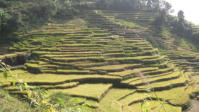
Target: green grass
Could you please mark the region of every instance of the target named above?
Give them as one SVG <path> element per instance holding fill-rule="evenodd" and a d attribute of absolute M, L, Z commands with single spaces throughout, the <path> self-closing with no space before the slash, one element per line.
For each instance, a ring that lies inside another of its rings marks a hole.
<path fill-rule="evenodd" d="M 101 47 L 103 45 L 99 44 L 68 44 L 59 46 L 57 47 Z"/>
<path fill-rule="evenodd" d="M 190 100 L 189 97 L 188 92 L 184 90 L 184 87 L 180 87 L 182 88 L 176 88 L 168 90 L 158 92 L 152 91 L 149 93 L 135 93 L 126 97 L 121 100 L 120 99 L 120 103 L 128 105 L 132 103 L 133 102 L 135 102 L 133 105 L 137 105 L 136 103 L 136 101 L 139 101 L 139 103 L 143 102 L 141 101 L 147 98 L 156 98 L 157 100 L 155 100 L 157 103 L 160 103 L 160 101 L 158 101 L 158 99 L 164 99 L 162 100 L 166 103 L 169 103 L 173 105 L 177 105 L 181 106 L 185 104 Z"/>
<path fill-rule="evenodd" d="M 123 12 L 125 11 L 117 12 L 117 11 L 115 12 L 103 11 L 102 15 L 107 15 L 107 18 L 111 20 L 115 23 L 127 26 L 134 28 L 135 26 L 138 27 L 149 25 L 151 23 L 152 23 L 156 16 L 156 13 L 152 12 L 154 13 L 146 12 L 142 11 L 138 12 L 134 13 L 136 12 Z M 133 25 L 128 25 L 131 24 Z"/>
<path fill-rule="evenodd" d="M 3 112 L 36 112 L 35 110 L 31 108 L 29 104 L 26 102 L 21 101 L 16 97 L 11 96 L 6 92 L 0 89 L 0 108 L 1 106 L 0 111 Z"/>
<path fill-rule="evenodd" d="M 170 64 L 170 67 L 162 68 L 161 70 L 159 67 L 159 70 L 149 71 L 150 72 L 145 72 L 145 74 L 153 75 L 158 74 L 165 73 L 169 72 L 174 71 L 175 66 L 171 66 Z"/>
<path fill-rule="evenodd" d="M 115 57 L 113 56 L 117 57 L 121 56 L 119 57 L 128 57 L 141 56 L 146 56 L 147 55 L 148 56 L 157 54 L 157 50 L 147 50 L 140 52 L 141 51 L 136 51 L 132 52 L 134 51 L 127 53 L 129 52 L 125 53 L 125 51 L 121 53 L 117 52 L 119 53 L 112 53 L 104 54 L 104 56 L 107 56 L 112 57 L 110 56 Z"/>
<path fill-rule="evenodd" d="M 194 44 L 193 45 L 191 41 L 185 38 L 180 37 L 176 36 L 175 39 L 175 43 L 176 45 L 185 49 L 196 50 L 197 50 L 197 48 Z"/>
<path fill-rule="evenodd" d="M 14 70 L 12 71 L 14 75 L 17 74 L 19 78 L 20 79 L 21 79 L 27 82 L 31 82 L 36 84 L 37 82 L 40 83 L 56 83 L 68 81 L 78 80 L 87 79 L 104 79 L 102 78 L 107 79 L 111 79 L 115 80 L 115 79 L 117 80 L 121 78 L 118 77 L 102 75 L 94 75 L 96 74 L 90 75 L 70 75 L 58 74 L 60 75 L 54 74 L 37 74 L 37 75 L 29 73 L 29 72 L 21 70 Z M 2 73 L 0 73 L 0 77 L 4 83 L 8 83 L 13 81 L 13 78 L 11 77 L 6 78 L 8 79 L 4 79 Z"/>
<path fill-rule="evenodd" d="M 132 61 L 139 61 L 141 62 L 144 61 L 142 62 L 147 61 L 154 61 L 152 60 L 156 61 L 159 57 L 160 58 L 160 56 L 158 55 L 154 55 L 152 56 L 144 56 L 130 57 L 126 57 L 112 58 L 105 59 L 108 61 L 129 61 L 127 60 Z M 161 58 L 165 58 L 163 57 L 161 57 Z"/>
<path fill-rule="evenodd" d="M 88 68 L 89 66 L 89 68 L 95 66 L 101 66 L 109 64 L 106 62 L 96 62 L 85 60 L 85 61 L 71 62 L 70 63 L 70 64 L 75 66 Z"/>
<path fill-rule="evenodd" d="M 40 57 L 48 58 L 57 57 L 90 57 L 99 56 L 102 54 L 93 54 L 95 53 L 91 54 L 93 53 L 88 54 L 90 53 L 86 54 L 87 53 L 82 54 L 81 53 L 77 54 L 79 53 L 73 54 L 66 53 L 68 54 L 64 53 L 66 54 L 59 53 L 61 54 L 54 54 L 56 55 L 50 54 L 52 55 L 47 54 Z"/>
<path fill-rule="evenodd" d="M 54 73 L 58 72 L 57 73 L 70 74 L 82 74 L 80 75 L 85 74 L 91 74 L 92 72 L 88 70 L 74 70 L 76 69 L 72 70 L 72 69 L 67 70 L 61 69 L 56 70 Z M 53 72 L 53 71 L 52 70 L 52 72 Z"/>
<path fill-rule="evenodd" d="M 170 74 L 157 77 L 151 77 L 151 78 L 146 76 L 145 75 L 146 79 L 142 79 L 140 75 L 140 80 L 138 77 L 136 81 L 136 78 L 133 82 L 131 79 L 130 84 L 132 85 L 136 85 L 137 84 L 149 82 L 151 85 L 153 88 L 154 86 L 152 85 L 156 85 L 158 82 L 158 80 L 162 80 L 161 79 L 163 80 L 164 79 L 176 77 L 180 77 L 179 74 L 180 76 L 179 72 L 172 72 L 174 73 L 170 73 Z M 126 82 L 127 84 L 128 81 L 129 80 L 125 81 L 124 80 L 124 84 Z M 169 82 L 167 80 L 164 82 Z M 162 84 L 164 81 L 161 81 Z M 157 82 L 155 82 L 153 81 L 157 81 Z M 147 85 L 145 84 L 144 84 L 145 86 Z M 152 82 L 154 83 L 150 83 L 151 82 Z M 174 79 L 175 81 L 175 78 Z"/>
<path fill-rule="evenodd" d="M 61 84 L 55 85 L 40 85 L 39 87 L 42 89 L 48 89 L 46 90 L 53 89 L 58 89 L 62 88 L 62 89 L 66 88 L 70 88 L 73 87 L 78 86 L 79 82 L 70 82 L 68 83 Z M 20 91 L 18 87 L 13 86 L 10 86 L 2 88 L 7 91 Z"/>
<path fill-rule="evenodd" d="M 128 75 L 132 75 L 136 76 L 136 73 L 139 72 L 144 72 L 149 71 L 156 70 L 159 68 L 155 67 L 150 67 L 146 68 L 136 68 L 131 70 L 130 68 L 130 70 L 126 70 L 119 72 L 108 73 L 111 75 L 124 77 Z M 124 83 L 126 82 L 125 80 Z"/>
<path fill-rule="evenodd" d="M 119 99 L 124 96 L 130 93 L 132 93 L 136 91 L 132 89 L 120 89 L 112 88 L 114 89 L 110 89 L 110 90 L 104 98 L 100 101 L 99 106 L 99 107 L 101 111 L 110 112 L 121 112 L 121 109 L 123 104 L 119 102 L 118 103 L 118 99 Z"/>
<path fill-rule="evenodd" d="M 180 107 L 173 106 L 163 102 L 163 103 L 159 101 L 148 101 L 143 105 L 143 109 L 146 109 L 151 112 L 158 112 L 156 111 L 161 112 L 165 112 L 166 109 L 166 112 L 182 112 L 182 108 Z M 136 112 L 140 112 L 144 110 L 141 110 L 141 103 L 136 103 L 136 104 L 129 106 L 125 107 L 123 111 L 127 112 L 131 112 L 131 110 L 134 110 Z"/>
<path fill-rule="evenodd" d="M 55 58 L 57 57 L 53 58 L 50 60 L 61 62 L 72 62 L 77 61 L 75 62 L 80 61 L 88 60 L 95 61 L 99 61 L 103 62 L 104 61 L 104 57 L 78 57 L 74 58 L 76 57 L 70 58 L 71 57 L 67 58 L 66 57 L 60 58 Z"/>
<path fill-rule="evenodd" d="M 117 19 L 113 16 L 105 16 L 107 19 L 115 24 L 118 24 L 122 26 L 127 26 L 132 28 L 141 27 L 140 25 L 134 22 L 129 22 L 121 19 Z M 106 15 L 106 13 L 100 12 L 101 15 Z"/>
<path fill-rule="evenodd" d="M 81 55 L 88 54 L 100 54 L 100 52 L 95 51 L 97 52 L 56 52 L 42 51 L 33 51 L 33 53 L 42 55 L 66 55 L 64 54 L 69 55 L 69 54 L 72 55 L 72 54 L 74 55 L 83 54 Z M 49 53 L 50 53 L 51 54 L 49 54 Z"/>
<path fill-rule="evenodd" d="M 161 98 L 157 92 L 153 93 L 153 92 L 150 93 L 135 93 L 131 95 L 126 97 L 123 99 L 119 101 L 124 106 L 124 110 L 126 110 L 126 111 L 130 109 L 132 109 L 137 112 L 141 111 L 141 104 L 145 99 L 150 98 L 155 98 L 158 100 L 150 100 L 146 101 L 144 105 L 146 105 L 142 108 L 146 108 L 152 111 L 158 111 L 158 110 L 162 112 L 166 112 L 164 110 L 165 107 L 166 111 L 171 112 L 180 112 L 182 111 L 180 106 L 173 106 L 169 104 L 167 104 L 166 100 L 168 99 L 164 99 L 163 101 L 157 99 Z M 175 97 L 176 93 L 174 93 L 170 92 L 175 95 L 174 96 L 170 95 L 172 96 L 169 95 L 171 93 L 167 93 L 169 94 L 167 95 L 165 94 L 161 94 L 166 96 L 164 96 L 164 98 L 167 97 L 171 100 L 172 100 L 172 98 L 176 99 Z M 179 95 L 182 93 L 177 93 L 177 95 Z M 183 100 L 183 98 L 181 102 L 185 101 Z M 182 98 L 181 96 L 180 98 Z"/>
<path fill-rule="evenodd" d="M 33 68 L 37 68 L 40 69 L 38 68 L 43 67 L 38 64 L 28 63 L 26 63 L 25 66 L 28 67 Z"/>
<path fill-rule="evenodd" d="M 172 80 L 158 82 L 151 84 L 151 87 L 154 88 L 163 88 L 161 87 L 165 88 L 164 87 L 172 88 L 176 87 L 173 85 L 180 84 L 182 85 L 180 86 L 185 86 L 185 83 L 186 79 L 187 78 L 181 77 L 180 78 Z M 139 88 L 143 88 L 146 89 L 146 87 L 144 84 L 143 86 L 139 86 Z"/>
<path fill-rule="evenodd" d="M 112 71 L 116 70 L 120 69 L 118 70 L 123 69 L 124 69 L 135 66 L 139 66 L 139 64 L 122 64 L 118 65 L 109 65 L 97 67 L 93 67 L 89 69 L 95 70 L 99 70 Z"/>
<path fill-rule="evenodd" d="M 0 60 L 7 58 L 17 57 L 18 56 L 22 56 L 26 54 L 23 52 L 16 52 L 14 53 L 2 55 L 0 56 Z"/>
<path fill-rule="evenodd" d="M 162 92 L 156 92 L 157 96 L 160 98 L 162 98 L 169 101 L 171 104 L 176 105 L 181 105 L 181 106 L 188 103 L 190 100 L 188 91 L 186 91 L 184 87 L 179 87 L 181 88 L 174 88 L 170 90 L 160 91 Z"/>

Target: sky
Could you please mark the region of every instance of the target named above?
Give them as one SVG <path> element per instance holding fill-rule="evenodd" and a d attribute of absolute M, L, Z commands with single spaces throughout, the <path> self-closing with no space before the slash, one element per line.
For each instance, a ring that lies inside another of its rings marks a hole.
<path fill-rule="evenodd" d="M 176 11 L 172 14 L 175 15 L 177 15 L 177 13 L 179 10 L 183 10 L 184 12 L 185 17 L 188 21 L 192 21 L 191 22 L 196 24 L 199 25 L 199 0 L 164 0 L 172 4 L 172 8 Z"/>

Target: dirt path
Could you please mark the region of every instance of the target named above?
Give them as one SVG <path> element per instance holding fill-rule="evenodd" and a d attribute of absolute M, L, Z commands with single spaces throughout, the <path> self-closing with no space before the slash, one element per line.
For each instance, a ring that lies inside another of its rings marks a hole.
<path fill-rule="evenodd" d="M 199 101 L 193 100 L 192 103 L 192 108 L 188 111 L 186 112 L 199 112 Z"/>

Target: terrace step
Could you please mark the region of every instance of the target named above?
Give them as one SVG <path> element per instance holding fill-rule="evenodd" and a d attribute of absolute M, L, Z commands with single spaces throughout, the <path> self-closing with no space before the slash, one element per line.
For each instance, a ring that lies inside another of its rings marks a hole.
<path fill-rule="evenodd" d="M 65 92 L 71 96 L 76 97 L 80 97 L 92 100 L 99 102 L 102 99 L 112 86 L 112 84 L 84 84 L 80 85 L 74 88 L 61 90 L 53 90 L 53 92 L 57 91 L 56 92 L 62 91 L 60 92 Z"/>
<path fill-rule="evenodd" d="M 72 82 L 63 84 L 55 85 L 43 85 L 38 88 L 49 90 L 50 89 L 64 89 L 76 87 L 78 86 L 79 82 Z M 7 86 L 9 87 L 4 87 L 3 89 L 10 92 L 16 92 L 21 90 L 17 87 L 11 86 Z M 30 88 L 31 90 L 31 87 Z"/>
<path fill-rule="evenodd" d="M 144 72 L 142 73 L 151 71 L 156 70 L 159 68 L 157 67 L 151 67 L 145 68 L 141 66 L 134 69 L 131 69 L 118 72 L 114 72 L 110 73 L 109 74 L 113 76 L 119 76 L 124 78 L 125 79 L 131 77 L 136 77 L 136 74 L 139 72 Z"/>
<path fill-rule="evenodd" d="M 174 80 L 180 78 L 179 73 L 178 72 L 174 72 L 174 73 L 166 75 L 160 76 L 161 77 L 147 78 L 146 76 L 145 80 L 143 76 L 143 79 L 137 80 L 132 80 L 128 82 L 127 81 L 125 82 L 131 85 L 137 86 L 141 86 L 145 85 L 145 87 L 147 83 L 151 85 L 153 88 L 153 83 L 154 85 L 158 82 L 164 82 L 165 81 L 166 82 L 170 80 Z"/>
<path fill-rule="evenodd" d="M 109 65 L 96 67 L 88 68 L 91 70 L 96 70 L 110 72 L 114 72 L 123 71 L 123 70 L 135 68 L 141 66 L 140 64 L 120 64 L 118 65 Z"/>

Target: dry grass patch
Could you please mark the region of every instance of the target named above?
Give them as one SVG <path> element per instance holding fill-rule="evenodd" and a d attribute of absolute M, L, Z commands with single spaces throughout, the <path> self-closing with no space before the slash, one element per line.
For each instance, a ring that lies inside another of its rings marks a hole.
<path fill-rule="evenodd" d="M 30 83 L 36 83 L 34 84 L 40 83 L 44 83 L 44 86 L 46 82 L 47 83 L 54 85 L 62 83 L 69 81 L 88 79 L 100 79 L 115 80 L 119 80 L 122 78 L 112 76 L 98 75 L 92 74 L 94 75 L 70 75 L 58 74 L 60 75 L 54 74 L 37 74 L 39 75 L 32 74 L 26 71 L 20 70 L 16 70 L 12 71 L 13 74 L 18 76 L 18 78 Z M 0 73 L 0 78 L 3 83 L 3 84 L 8 83 L 13 81 L 13 78 L 11 77 L 6 78 L 8 79 L 3 78 L 3 73 Z"/>
<path fill-rule="evenodd" d="M 69 89 L 59 90 L 53 90 L 51 91 L 58 92 L 64 92 L 72 96 L 75 96 L 88 98 L 93 99 L 98 101 L 102 98 L 106 91 L 108 91 L 111 86 L 112 88 L 112 84 L 84 84 L 80 85 L 77 87 Z"/>
<path fill-rule="evenodd" d="M 144 111 L 144 109 L 146 109 L 150 112 L 165 112 L 166 109 L 166 112 L 182 112 L 182 108 L 180 107 L 173 106 L 163 102 L 163 106 L 162 104 L 161 106 L 162 102 L 156 101 L 148 101 L 143 105 L 143 110 L 141 106 L 142 105 L 140 101 L 140 103 L 133 104 L 135 105 L 128 106 L 124 106 L 123 112 L 140 112 Z"/>
<path fill-rule="evenodd" d="M 124 77 L 128 75 L 132 75 L 136 76 L 135 72 L 136 74 L 138 71 L 143 72 L 156 70 L 159 68 L 157 67 L 147 67 L 145 68 L 137 68 L 130 70 L 125 70 L 120 72 L 116 72 L 110 73 L 108 73 L 115 76 L 119 76 Z M 130 79 L 122 82 L 123 83 L 127 83 L 130 82 L 128 81 L 132 79 Z"/>
<path fill-rule="evenodd" d="M 122 82 L 124 83 L 128 83 L 132 85 L 134 85 L 144 83 L 145 86 L 146 82 L 147 82 L 153 85 L 152 83 L 156 83 L 156 80 L 158 82 L 162 82 L 157 80 L 162 80 L 170 78 L 174 78 L 175 79 L 174 77 L 180 77 L 180 72 L 178 71 L 175 72 L 171 73 L 164 74 L 166 75 L 161 75 L 159 74 L 155 77 L 149 76 L 151 75 L 147 75 L 145 76 L 144 74 L 144 77 L 140 76 L 138 76 L 132 80 L 133 79 L 130 79 Z M 146 78 L 144 79 L 141 78 Z M 161 76 L 158 76 L 159 75 Z"/>
<path fill-rule="evenodd" d="M 99 57 L 101 56 L 97 57 L 75 57 L 77 58 L 73 57 L 74 58 L 67 57 L 69 58 L 65 57 L 61 58 L 57 58 L 55 57 L 50 60 L 56 61 L 67 62 L 74 62 L 87 60 L 96 61 L 104 61 L 104 57 Z"/>
<path fill-rule="evenodd" d="M 119 103 L 117 100 L 124 96 L 134 92 L 136 90 L 130 89 L 120 89 L 112 88 L 114 89 L 110 89 L 110 90 L 102 100 L 100 101 L 99 105 L 99 109 L 104 112 L 122 112 L 120 111 L 121 109 L 122 103 Z"/>
<path fill-rule="evenodd" d="M 171 80 L 165 81 L 161 81 L 153 83 L 151 85 L 152 88 L 162 88 L 166 89 L 169 88 L 167 89 L 171 88 L 175 88 L 175 86 L 180 87 L 181 87 L 185 86 L 185 82 L 187 79 L 183 77 L 179 77 L 179 78 Z M 143 86 L 138 86 L 138 88 L 142 88 L 146 89 L 146 85 L 141 85 Z M 132 85 L 130 84 L 134 85 L 133 81 L 132 83 L 129 84 Z"/>
<path fill-rule="evenodd" d="M 140 64 L 122 64 L 118 65 L 108 65 L 97 67 L 93 67 L 89 69 L 98 70 L 103 70 L 107 71 L 111 70 L 115 70 L 129 68 L 135 66 L 140 66 Z"/>

